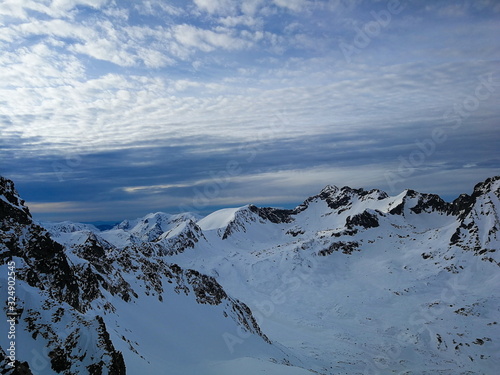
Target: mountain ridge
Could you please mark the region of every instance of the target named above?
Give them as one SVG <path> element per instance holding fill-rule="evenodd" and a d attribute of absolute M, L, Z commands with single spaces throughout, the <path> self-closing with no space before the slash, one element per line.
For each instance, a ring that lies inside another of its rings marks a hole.
<path fill-rule="evenodd" d="M 250 205 L 215 212 L 203 218 L 188 214 L 172 215 L 158 212 L 133 220 L 126 220 L 103 232 L 94 226 L 75 223 L 35 223 L 11 181 L 0 178 L 0 261 L 3 267 L 14 258 L 18 265 L 19 287 L 28 298 L 21 300 L 20 330 L 33 336 L 26 340 L 41 353 L 43 344 L 52 350 L 44 355 L 47 364 L 42 373 L 126 373 L 145 367 L 158 374 L 167 366 L 181 373 L 233 374 L 242 361 L 253 370 L 277 374 L 295 372 L 302 374 L 373 373 L 387 369 L 428 373 L 437 370 L 445 374 L 487 373 L 500 362 L 497 354 L 500 340 L 494 314 L 500 312 L 499 299 L 490 290 L 499 280 L 500 176 L 477 183 L 471 195 L 463 194 L 450 203 L 433 194 L 422 194 L 410 189 L 390 198 L 384 191 L 328 186 L 292 210 Z M 172 338 L 158 336 L 157 329 L 122 326 L 145 308 L 152 323 L 161 329 L 178 333 Z M 151 341 L 154 336 L 168 347 L 182 341 L 197 357 L 166 355 Z M 207 342 L 192 328 L 194 321 L 211 319 L 197 328 L 213 341 Z M 390 337 L 398 355 L 388 353 L 380 337 Z M 16 365 L 20 370 L 30 366 L 29 352 Z M 389 320 L 383 317 L 393 308 L 401 312 Z M 92 350 L 88 345 L 96 339 L 103 344 Z M 1 373 L 10 373 L 4 356 Z M 50 322 L 58 321 L 60 332 L 50 328 Z M 215 347 L 209 356 L 205 344 Z"/>

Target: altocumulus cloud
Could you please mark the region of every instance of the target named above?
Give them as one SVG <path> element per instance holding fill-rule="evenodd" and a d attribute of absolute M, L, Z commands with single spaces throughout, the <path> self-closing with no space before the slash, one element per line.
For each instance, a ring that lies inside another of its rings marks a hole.
<path fill-rule="evenodd" d="M 500 80 L 498 43 L 500 8 L 494 1 L 437 1 L 430 4 L 413 1 L 354 1 L 318 0 L 270 1 L 198 0 L 181 2 L 145 1 L 131 3 L 101 0 L 5 1 L 0 5 L 0 89 L 1 173 L 14 179 L 36 215 L 44 219 L 116 220 L 160 210 L 175 212 L 185 208 L 204 213 L 218 207 L 250 203 L 291 206 L 329 184 L 375 187 L 396 192 L 408 187 L 443 194 L 447 199 L 470 190 L 475 182 L 499 172 L 498 131 Z M 344 46 L 354 47 L 347 57 Z"/>

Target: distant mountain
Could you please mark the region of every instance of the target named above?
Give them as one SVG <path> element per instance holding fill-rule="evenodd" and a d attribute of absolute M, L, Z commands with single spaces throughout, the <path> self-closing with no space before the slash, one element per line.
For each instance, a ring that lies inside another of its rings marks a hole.
<path fill-rule="evenodd" d="M 202 218 L 189 213 L 174 215 L 158 212 L 102 230 L 93 225 L 67 222 L 35 224 L 12 182 L 0 177 L 0 283 L 2 290 L 7 286 L 8 262 L 15 261 L 17 277 L 16 374 L 44 374 L 257 374 L 493 374 L 500 366 L 499 298 L 497 291 L 500 286 L 500 176 L 478 183 L 471 195 L 463 194 L 450 204 L 436 195 L 407 190 L 392 198 L 383 191 L 329 186 L 294 209 L 285 210 L 251 205 L 220 210 Z M 6 337 L 0 337 L 1 373 L 12 374 Z"/>
<path fill-rule="evenodd" d="M 117 225 L 118 223 L 119 222 L 107 221 L 99 221 L 95 222 L 90 222 L 85 224 L 89 224 L 93 225 L 101 231 L 103 231 L 111 229 Z"/>

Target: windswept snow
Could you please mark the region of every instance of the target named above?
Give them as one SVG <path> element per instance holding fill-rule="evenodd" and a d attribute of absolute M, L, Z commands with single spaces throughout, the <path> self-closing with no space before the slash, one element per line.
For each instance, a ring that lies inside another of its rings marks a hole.
<path fill-rule="evenodd" d="M 207 231 L 217 229 L 226 228 L 235 218 L 237 212 L 243 209 L 247 208 L 247 206 L 242 206 L 244 207 L 222 209 L 214 212 L 203 218 L 197 223 L 202 230 Z"/>

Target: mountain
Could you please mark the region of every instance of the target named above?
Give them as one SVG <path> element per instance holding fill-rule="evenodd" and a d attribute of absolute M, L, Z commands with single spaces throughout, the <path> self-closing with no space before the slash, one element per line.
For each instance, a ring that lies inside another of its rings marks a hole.
<path fill-rule="evenodd" d="M 174 237 L 179 245 L 191 248 L 197 240 L 197 226 L 191 222 L 192 216 L 149 215 L 138 222 L 121 223 L 114 231 L 116 242 L 128 244 L 120 249 L 104 239 L 95 226 L 67 222 L 47 225 L 46 229 L 33 222 L 30 214 L 15 190 L 12 182 L 3 178 L 0 182 L 0 261 L 2 265 L 0 280 L 3 289 L 7 285 L 8 265 L 14 261 L 17 280 L 15 291 L 16 298 L 15 315 L 15 363 L 9 357 L 10 342 L 5 334 L 0 338 L 2 359 L 0 372 L 4 374 L 87 374 L 110 374 L 141 373 L 218 374 L 221 366 L 231 367 L 241 359 L 228 349 L 245 336 L 244 351 L 257 367 L 282 368 L 298 361 L 277 344 L 273 344 L 260 329 L 248 306 L 227 294 L 215 279 L 191 269 L 185 269 L 168 261 L 168 254 L 173 254 L 176 244 L 169 242 Z M 162 234 L 158 233 L 158 229 L 167 231 Z"/>
<path fill-rule="evenodd" d="M 122 222 L 107 230 L 80 223 L 35 223 L 11 181 L 0 178 L 0 284 L 6 289 L 9 261 L 16 263 L 16 369 L 13 373 L 8 357 L 10 341 L 0 336 L 1 373 L 36 374 L 213 374 L 422 374 L 494 374 L 500 366 L 499 298 L 500 274 L 499 239 L 500 177 L 493 177 L 476 185 L 471 195 L 463 194 L 450 203 L 436 195 L 407 190 L 394 197 L 382 191 L 328 186 L 292 210 L 249 205 L 219 210 L 203 218 L 189 213 L 174 215 L 159 212 Z"/>

